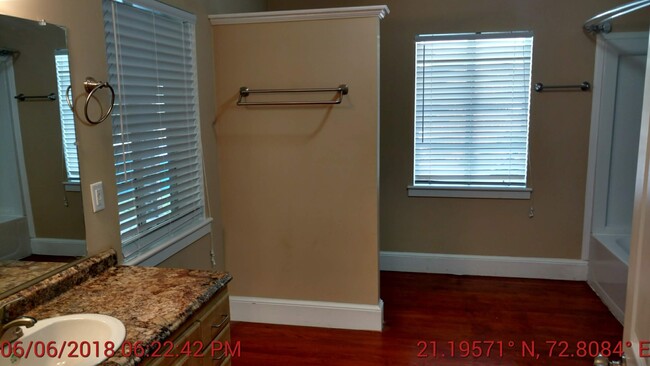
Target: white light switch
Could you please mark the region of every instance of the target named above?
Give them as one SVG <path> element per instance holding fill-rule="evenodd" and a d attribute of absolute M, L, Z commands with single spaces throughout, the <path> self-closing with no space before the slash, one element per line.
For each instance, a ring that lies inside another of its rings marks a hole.
<path fill-rule="evenodd" d="M 91 184 L 90 188 L 92 200 L 93 212 L 97 212 L 103 210 L 105 207 L 105 203 L 103 189 L 103 182 L 102 181 Z"/>

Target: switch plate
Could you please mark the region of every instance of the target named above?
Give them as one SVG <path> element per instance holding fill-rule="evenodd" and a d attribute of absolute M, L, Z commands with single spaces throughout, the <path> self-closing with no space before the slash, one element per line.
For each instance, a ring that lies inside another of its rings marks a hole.
<path fill-rule="evenodd" d="M 103 182 L 102 181 L 91 184 L 90 188 L 92 200 L 93 212 L 95 213 L 100 211 L 105 208 L 105 204 L 103 188 Z"/>

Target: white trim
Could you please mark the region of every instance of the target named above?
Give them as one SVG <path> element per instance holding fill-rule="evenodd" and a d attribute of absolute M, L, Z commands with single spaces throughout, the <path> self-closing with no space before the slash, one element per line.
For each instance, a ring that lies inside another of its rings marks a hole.
<path fill-rule="evenodd" d="M 532 38 L 534 35 L 533 31 L 524 30 L 524 31 L 489 32 L 471 33 L 459 33 L 437 34 L 420 34 L 416 35 L 415 40 L 417 42 L 438 41 L 465 40 L 497 39 L 510 38 Z"/>
<path fill-rule="evenodd" d="M 627 364 L 634 366 L 649 365 L 647 354 L 648 339 L 647 334 L 647 320 L 649 312 L 647 298 L 649 291 L 646 282 L 641 279 L 649 274 L 647 263 L 650 246 L 650 241 L 647 222 L 650 215 L 650 89 L 650 54 L 646 54 L 646 68 L 644 84 L 643 100 L 637 168 L 635 183 L 635 193 L 630 252 L 626 294 L 623 340 L 627 341 L 624 350 L 629 358 Z M 627 347 L 627 342 L 632 342 L 632 347 Z M 636 347 L 641 346 L 640 342 L 645 342 L 645 347 Z M 647 351 L 642 353 L 643 348 Z"/>
<path fill-rule="evenodd" d="M 62 256 L 83 256 L 87 255 L 86 246 L 86 241 L 84 240 L 49 238 L 31 238 L 30 243 L 32 254 Z"/>
<path fill-rule="evenodd" d="M 196 15 L 170 5 L 165 4 L 155 0 L 112 0 L 119 3 L 124 4 L 138 8 L 145 8 L 150 11 L 160 15 L 167 16 L 167 17 L 171 16 L 187 21 L 194 23 L 196 22 Z"/>
<path fill-rule="evenodd" d="M 601 231 L 605 225 L 605 205 L 601 202 L 596 202 L 594 198 L 596 194 L 596 180 L 607 181 L 609 169 L 603 169 L 599 171 L 597 165 L 598 159 L 609 160 L 610 146 L 600 146 L 605 155 L 599 157 L 599 133 L 603 138 L 603 121 L 611 120 L 612 110 L 614 106 L 613 89 L 617 78 L 618 70 L 616 58 L 620 54 L 639 52 L 638 46 L 633 43 L 634 39 L 644 40 L 643 44 L 647 47 L 648 32 L 623 32 L 603 35 L 598 35 L 596 47 L 590 131 L 585 194 L 585 204 L 582 241 L 582 259 L 587 261 L 589 257 L 591 233 L 595 231 Z M 600 185 L 600 195 L 607 191 L 607 185 Z M 611 134 L 607 143 L 611 145 Z M 630 228 L 626 228 L 623 232 L 628 232 Z"/>
<path fill-rule="evenodd" d="M 310 9 L 283 11 L 276 11 L 258 12 L 227 14 L 208 15 L 212 25 L 239 24 L 265 23 L 316 20 L 321 20 L 351 18 L 374 17 L 382 19 L 389 14 L 389 8 L 385 5 L 377 5 L 373 6 L 345 7 L 334 8 Z"/>
<path fill-rule="evenodd" d="M 145 253 L 141 254 L 129 261 L 123 263 L 126 265 L 151 266 L 156 266 L 195 242 L 204 236 L 211 233 L 211 226 L 212 218 L 207 218 L 195 226 L 194 226 L 176 234 L 168 239 L 165 243 L 156 247 Z"/>
<path fill-rule="evenodd" d="M 627 347 L 627 342 L 625 342 L 626 346 L 625 345 L 624 351 L 626 358 L 626 364 L 632 366 L 639 366 L 648 365 L 647 360 L 647 344 L 648 340 L 640 340 L 636 333 L 632 333 L 628 343 L 631 343 L 631 347 Z M 644 344 L 644 350 L 643 355 L 640 347 L 642 341 Z M 628 349 L 631 349 L 631 352 L 628 352 Z"/>
<path fill-rule="evenodd" d="M 406 252 L 391 252 L 381 251 L 380 256 L 380 269 L 384 271 L 392 271 L 426 273 L 487 276 L 566 280 L 576 280 L 585 281 L 587 277 L 587 262 L 582 260 L 547 258 L 492 256 L 438 254 Z"/>
<path fill-rule="evenodd" d="M 409 197 L 435 197 L 458 198 L 480 198 L 503 199 L 530 199 L 532 188 L 506 187 L 459 187 L 425 186 L 408 186 L 407 188 Z"/>
<path fill-rule="evenodd" d="M 20 179 L 24 213 L 27 220 L 28 228 L 30 237 L 35 237 L 35 228 L 32 209 L 26 170 L 26 165 L 24 155 L 24 150 L 22 142 L 22 136 L 17 100 L 12 98 L 8 103 L 11 109 L 14 137 Z M 17 95 L 15 77 L 12 59 L 8 57 L 1 60 L 7 64 L 7 71 L 6 75 L 8 80 L 8 86 L 10 95 Z"/>
<path fill-rule="evenodd" d="M 62 183 L 66 192 L 81 192 L 80 181 L 67 181 Z"/>
<path fill-rule="evenodd" d="M 581 259 L 588 260 L 590 247 L 592 222 L 593 215 L 596 157 L 600 113 L 603 88 L 601 84 L 604 77 L 605 52 L 606 46 L 601 35 L 598 35 L 596 47 L 592 97 L 592 105 L 589 144 L 589 150 L 588 154 L 584 212 Z"/>
<path fill-rule="evenodd" d="M 373 305 L 327 302 L 250 297 L 230 296 L 231 318 L 235 321 L 304 326 L 344 329 L 381 331 L 383 320 L 383 302 L 380 298 L 378 305 Z"/>

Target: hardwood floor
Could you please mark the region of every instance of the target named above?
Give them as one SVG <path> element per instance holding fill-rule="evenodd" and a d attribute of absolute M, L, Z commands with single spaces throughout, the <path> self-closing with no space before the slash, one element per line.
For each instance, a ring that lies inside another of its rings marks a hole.
<path fill-rule="evenodd" d="M 70 263 L 82 257 L 68 256 L 59 256 L 43 255 L 33 254 L 28 256 L 21 259 L 21 261 L 44 262 L 51 262 Z"/>
<path fill-rule="evenodd" d="M 355 331 L 236 322 L 232 322 L 232 342 L 240 342 L 241 350 L 240 357 L 233 358 L 233 366 L 304 366 L 317 365 L 348 366 L 403 365 L 593 365 L 593 357 L 588 354 L 601 351 L 606 342 L 617 343 L 622 337 L 622 327 L 585 282 L 539 280 L 385 272 L 381 272 L 381 294 L 385 307 L 385 323 L 384 332 Z M 487 352 L 490 342 L 495 342 L 488 357 Z M 472 348 L 472 341 L 478 341 L 476 348 Z M 535 351 L 530 354 L 534 342 Z"/>

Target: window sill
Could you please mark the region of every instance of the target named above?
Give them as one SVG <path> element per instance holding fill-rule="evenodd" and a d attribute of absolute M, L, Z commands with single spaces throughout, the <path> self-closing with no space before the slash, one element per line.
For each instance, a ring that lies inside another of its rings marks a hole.
<path fill-rule="evenodd" d="M 64 190 L 67 192 L 80 192 L 81 190 L 79 181 L 65 181 L 62 183 L 64 186 Z"/>
<path fill-rule="evenodd" d="M 530 198 L 532 192 L 532 188 L 510 187 L 479 187 L 447 186 L 408 186 L 408 197 L 435 197 L 458 198 L 474 198 L 497 199 L 514 199 L 525 200 Z"/>
<path fill-rule="evenodd" d="M 171 237 L 164 243 L 154 248 L 148 252 L 146 252 L 124 263 L 126 265 L 151 266 L 156 266 L 166 260 L 211 232 L 211 226 L 212 218 L 207 218 L 191 227 Z"/>

